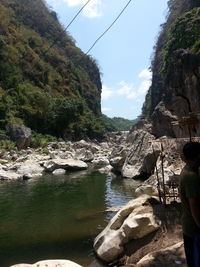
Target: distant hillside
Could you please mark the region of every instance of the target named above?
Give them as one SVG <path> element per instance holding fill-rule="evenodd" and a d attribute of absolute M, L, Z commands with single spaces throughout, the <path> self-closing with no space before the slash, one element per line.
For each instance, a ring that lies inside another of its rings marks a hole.
<path fill-rule="evenodd" d="M 116 131 L 129 131 L 132 127 L 138 120 L 137 119 L 133 120 L 130 120 L 119 117 L 109 118 L 107 116 L 107 120 L 115 127 Z"/>
<path fill-rule="evenodd" d="M 77 139 L 87 136 L 92 137 L 100 137 L 107 130 L 104 118 L 101 113 L 100 103 L 102 86 L 98 67 L 94 59 L 86 55 L 77 47 L 72 37 L 67 34 L 63 33 L 63 29 L 58 20 L 55 12 L 47 8 L 43 0 L 1 0 L 0 3 L 0 130 L 3 130 L 8 122 L 24 124 L 30 127 L 37 132 L 68 138 Z M 47 48 L 56 40 L 56 44 L 52 49 Z"/>

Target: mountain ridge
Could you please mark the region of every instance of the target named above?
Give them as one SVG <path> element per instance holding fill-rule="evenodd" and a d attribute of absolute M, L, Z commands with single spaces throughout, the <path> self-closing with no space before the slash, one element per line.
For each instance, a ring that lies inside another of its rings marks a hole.
<path fill-rule="evenodd" d="M 44 0 L 2 0 L 0 4 L 0 97 L 0 129 L 4 130 L 7 123 L 11 123 L 24 124 L 36 131 L 43 134 L 48 134 L 71 139 L 80 139 L 86 137 L 95 138 L 101 137 L 113 125 L 108 125 L 101 113 L 101 89 L 102 87 L 99 69 L 95 60 L 89 56 L 84 54 L 75 44 L 75 42 L 69 34 L 63 33 L 63 29 L 58 20 L 56 13 L 48 8 Z M 49 49 L 53 42 L 55 45 Z"/>

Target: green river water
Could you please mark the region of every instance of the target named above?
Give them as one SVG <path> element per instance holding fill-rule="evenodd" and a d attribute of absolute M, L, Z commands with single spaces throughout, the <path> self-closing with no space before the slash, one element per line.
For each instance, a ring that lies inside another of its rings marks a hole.
<path fill-rule="evenodd" d="M 88 266 L 93 262 L 94 258 L 92 247 L 94 238 L 106 225 L 112 215 L 104 212 L 108 207 L 117 206 L 124 204 L 134 197 L 134 189 L 138 184 L 132 180 L 126 180 L 119 178 L 112 178 L 106 175 L 95 172 L 78 172 L 62 176 L 45 176 L 40 178 L 27 181 L 13 181 L 0 184 L 0 267 L 7 267 L 13 264 L 22 263 L 32 263 L 46 259 L 66 259 L 74 261 L 84 266 Z"/>

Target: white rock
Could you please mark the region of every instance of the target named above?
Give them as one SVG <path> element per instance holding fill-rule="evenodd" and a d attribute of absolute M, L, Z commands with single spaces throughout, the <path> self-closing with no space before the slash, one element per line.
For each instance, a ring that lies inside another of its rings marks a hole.
<path fill-rule="evenodd" d="M 10 171 L 6 171 L 1 169 L 0 172 L 0 180 L 16 180 L 20 178 L 22 176 L 20 175 L 15 172 Z"/>
<path fill-rule="evenodd" d="M 136 167 L 135 169 L 135 166 L 128 164 L 124 164 L 123 168 L 122 169 L 122 176 L 126 178 L 131 178 L 139 175 L 140 173 Z"/>
<path fill-rule="evenodd" d="M 92 163 L 95 169 L 96 168 L 100 168 L 105 167 L 109 165 L 110 165 L 110 163 L 108 159 L 109 158 L 103 157 L 97 157 L 99 158 L 95 158 L 92 162 Z"/>
<path fill-rule="evenodd" d="M 66 151 L 60 155 L 60 151 L 58 154 L 60 158 L 65 159 L 71 159 L 75 158 L 75 152 L 73 151 Z"/>
<path fill-rule="evenodd" d="M 121 172 L 125 159 L 125 157 L 119 156 L 115 157 L 110 159 L 110 163 L 114 168 L 116 171 Z"/>
<path fill-rule="evenodd" d="M 55 165 L 54 161 L 48 161 L 43 163 L 43 167 L 45 168 L 45 171 L 49 172 L 53 172 L 56 168 L 55 169 Z"/>
<path fill-rule="evenodd" d="M 42 176 L 42 171 L 43 173 L 44 168 L 40 166 L 40 164 L 36 161 L 28 160 L 21 164 L 21 166 L 17 169 L 17 173 L 21 175 L 21 176 L 32 175 L 30 176 L 34 177 Z"/>
<path fill-rule="evenodd" d="M 150 196 L 157 196 L 158 194 L 158 192 L 156 188 L 150 185 L 141 185 L 143 186 L 139 186 L 135 191 L 137 197 L 142 196 L 140 195 L 146 194 Z"/>
<path fill-rule="evenodd" d="M 94 158 L 94 157 L 93 153 L 89 150 L 87 150 L 83 148 L 79 149 L 77 149 L 75 153 L 75 158 L 79 160 L 81 160 L 85 162 L 89 162 L 93 160 Z"/>
<path fill-rule="evenodd" d="M 62 175 L 66 174 L 66 170 L 64 169 L 60 169 L 62 168 L 58 169 L 57 169 L 53 171 L 53 175 Z"/>
<path fill-rule="evenodd" d="M 101 148 L 105 149 L 109 149 L 109 146 L 107 142 L 103 142 L 101 143 L 100 144 Z"/>
<path fill-rule="evenodd" d="M 143 196 L 131 201 L 118 212 L 111 220 L 108 225 L 96 238 L 94 244 L 94 248 L 99 258 L 107 262 L 111 262 L 117 259 L 122 254 L 124 250 L 124 246 L 129 240 L 133 239 L 137 239 L 143 237 L 148 234 L 156 230 L 160 227 L 160 221 L 156 219 L 153 213 L 153 209 L 149 202 L 151 197 L 147 195 L 143 195 Z"/>
<path fill-rule="evenodd" d="M 81 267 L 81 265 L 79 265 L 71 261 L 67 260 L 43 260 L 45 261 L 40 261 L 34 264 L 18 264 L 10 266 L 11 267 Z"/>
<path fill-rule="evenodd" d="M 3 165 L 8 163 L 9 161 L 5 159 L 0 159 L 0 164 L 4 164 Z"/>
<path fill-rule="evenodd" d="M 101 149 L 99 145 L 92 142 L 87 142 L 83 140 L 80 140 L 82 141 L 76 142 L 75 143 L 74 142 L 73 147 L 75 150 L 83 148 L 92 152 L 93 153 L 95 153 Z"/>
<path fill-rule="evenodd" d="M 156 162 L 160 152 L 160 147 L 154 143 L 154 153 L 152 147 L 152 143 L 156 138 L 148 132 L 144 130 L 140 129 L 135 130 L 131 131 L 127 137 L 126 142 L 113 149 L 111 156 L 111 160 L 110 161 L 115 170 L 119 172 L 120 171 L 123 177 L 128 178 L 136 178 L 147 179 L 152 173 L 155 167 Z M 122 158 L 117 162 L 118 157 Z"/>
<path fill-rule="evenodd" d="M 71 171 L 75 171 L 87 169 L 88 165 L 84 162 L 79 160 L 69 159 L 57 159 L 59 158 L 52 160 L 44 163 L 44 167 L 47 172 L 52 172 L 57 169 L 63 169 Z"/>
<path fill-rule="evenodd" d="M 107 166 L 99 169 L 98 170 L 99 172 L 103 174 L 108 174 L 112 171 L 113 167 L 110 165 Z"/>
<path fill-rule="evenodd" d="M 90 149 L 92 153 L 95 153 L 101 149 L 100 146 L 94 143 L 90 143 Z"/>

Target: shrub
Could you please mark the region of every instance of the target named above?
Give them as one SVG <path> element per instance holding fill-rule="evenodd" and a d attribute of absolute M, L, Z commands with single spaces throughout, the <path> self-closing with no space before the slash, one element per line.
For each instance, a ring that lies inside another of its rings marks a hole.
<path fill-rule="evenodd" d="M 196 8 L 186 13 L 182 16 L 178 18 L 172 26 L 169 31 L 169 40 L 165 48 L 165 58 L 164 62 L 163 71 L 166 72 L 168 67 L 171 60 L 173 60 L 172 55 L 173 52 L 179 49 L 189 49 L 197 52 L 200 47 L 200 8 Z"/>
<path fill-rule="evenodd" d="M 43 147 L 43 148 L 47 146 L 49 142 L 53 142 L 57 141 L 57 138 L 53 136 L 49 135 L 43 135 L 35 132 L 32 134 L 31 147 L 35 148 L 42 147 Z"/>
<path fill-rule="evenodd" d="M 8 150 L 8 151 L 12 150 L 16 150 L 17 149 L 16 145 L 13 141 L 9 140 L 1 140 L 0 143 L 0 150 Z"/>

